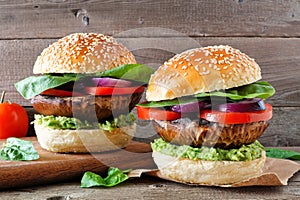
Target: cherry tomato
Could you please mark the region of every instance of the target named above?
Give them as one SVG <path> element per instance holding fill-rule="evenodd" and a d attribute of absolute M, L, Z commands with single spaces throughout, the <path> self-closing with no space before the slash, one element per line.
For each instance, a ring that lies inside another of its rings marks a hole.
<path fill-rule="evenodd" d="M 92 95 L 108 96 L 113 95 L 120 95 L 127 94 L 140 93 L 144 92 L 144 86 L 130 87 L 126 87 L 122 88 L 118 87 L 104 87 L 100 86 L 102 87 L 87 87 L 85 88 L 85 92 Z"/>
<path fill-rule="evenodd" d="M 266 121 L 272 118 L 272 107 L 270 104 L 265 104 L 266 108 L 266 109 L 262 111 L 244 112 L 224 112 L 212 110 L 202 110 L 199 117 L 204 119 L 208 121 L 221 123 L 224 124 L 239 124 L 255 122 L 262 121 Z"/>
<path fill-rule="evenodd" d="M 176 112 L 166 110 L 157 108 L 151 108 L 139 106 L 137 106 L 137 114 L 139 119 L 148 120 L 166 120 L 166 121 L 179 119 L 181 116 L 181 114 Z"/>
<path fill-rule="evenodd" d="M 9 137 L 25 137 L 27 133 L 29 124 L 28 116 L 24 108 L 18 104 L 14 103 L 6 102 L 2 103 L 1 101 L 0 106 L 0 139 L 5 139 Z"/>

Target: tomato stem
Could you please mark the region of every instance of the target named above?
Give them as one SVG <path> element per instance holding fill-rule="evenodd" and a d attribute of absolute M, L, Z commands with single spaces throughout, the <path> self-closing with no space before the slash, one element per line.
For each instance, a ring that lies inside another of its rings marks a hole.
<path fill-rule="evenodd" d="M 1 96 L 0 103 L 3 103 L 4 101 L 6 91 L 3 91 Z"/>

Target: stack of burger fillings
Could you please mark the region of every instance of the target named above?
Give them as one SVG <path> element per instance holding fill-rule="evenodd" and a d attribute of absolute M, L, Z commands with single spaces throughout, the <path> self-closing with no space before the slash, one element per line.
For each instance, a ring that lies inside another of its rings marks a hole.
<path fill-rule="evenodd" d="M 135 131 L 134 117 L 130 112 L 139 101 L 144 90 L 145 85 L 148 81 L 153 69 L 146 66 L 137 64 L 133 54 L 125 47 L 119 43 L 112 37 L 94 33 L 74 33 L 58 40 L 45 49 L 37 59 L 33 68 L 33 73 L 39 75 L 29 77 L 16 83 L 16 88 L 25 99 L 31 99 L 32 106 L 40 114 L 35 116 L 34 127 L 39 142 L 43 148 L 53 152 L 75 153 L 92 152 L 99 152 L 117 149 L 125 147 L 130 141 Z"/>
<path fill-rule="evenodd" d="M 143 120 L 152 120 L 154 128 L 161 138 L 156 140 L 151 144 L 153 151 L 153 157 L 155 162 L 163 175 L 178 181 L 198 184 L 221 185 L 234 183 L 260 175 L 265 161 L 265 155 L 264 148 L 257 140 L 265 130 L 272 115 L 272 106 L 263 101 L 274 94 L 275 90 L 269 83 L 261 81 L 261 69 L 255 61 L 240 51 L 229 46 L 211 46 L 203 48 L 191 49 L 175 56 L 166 62 L 151 76 L 146 93 L 146 102 L 137 105 L 138 117 Z"/>

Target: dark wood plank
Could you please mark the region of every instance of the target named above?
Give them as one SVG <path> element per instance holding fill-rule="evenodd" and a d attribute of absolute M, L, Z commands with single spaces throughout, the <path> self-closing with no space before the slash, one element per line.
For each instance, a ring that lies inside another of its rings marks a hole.
<path fill-rule="evenodd" d="M 300 51 L 300 38 L 222 38 L 214 37 L 210 38 L 172 37 L 160 37 L 158 38 L 119 38 L 119 41 L 128 47 L 135 55 L 139 63 L 144 63 L 156 68 L 175 54 L 190 48 L 218 44 L 228 44 L 240 49 L 257 60 L 262 69 L 263 79 L 270 82 L 276 88 L 277 92 L 274 97 L 270 98 L 269 102 L 276 106 L 300 106 L 299 96 L 300 94 Z M 26 77 L 32 75 L 32 67 L 36 58 L 44 48 L 56 40 L 53 39 L 32 39 L 28 40 L 0 40 L 0 74 L 2 78 L 0 80 L 0 90 L 7 90 L 7 98 L 12 100 L 25 106 L 30 106 L 30 100 L 24 100 L 16 91 L 14 87 L 14 83 Z"/>
<path fill-rule="evenodd" d="M 133 0 L 120 1 L 76 0 L 64 0 L 56 1 L 52 0 L 28 1 L 7 0 L 0 2 L 0 25 L 1 27 L 0 38 L 46 38 L 61 37 L 72 32 L 100 32 L 112 35 L 125 31 L 139 28 L 152 27 L 157 27 L 169 29 L 192 36 L 250 36 L 295 37 L 300 36 L 299 27 L 300 29 L 300 6 L 299 1 L 291 0 L 252 1 L 242 0 L 201 1 L 195 0 L 190 1 L 170 0 L 157 1 L 145 0 L 141 1 Z M 122 35 L 126 36 L 148 36 L 154 33 L 148 30 L 141 30 L 135 35 L 127 32 Z M 163 35 L 170 36 L 178 35 L 176 32 L 164 31 L 160 30 L 156 35 L 161 36 Z"/>
<path fill-rule="evenodd" d="M 46 184 L 57 182 L 65 181 L 76 178 L 81 178 L 85 171 L 91 171 L 100 174 L 106 172 L 109 166 L 117 167 L 121 169 L 155 169 L 156 167 L 152 159 L 150 145 L 143 143 L 133 142 L 124 149 L 100 153 L 84 154 L 61 154 L 49 152 L 42 149 L 36 140 L 36 138 L 28 138 L 30 137 L 22 139 L 31 140 L 40 156 L 39 160 L 26 162 L 22 161 L 6 161 L 0 160 L 0 189 L 4 189 Z M 1 144 L 0 149 L 5 141 L 6 140 L 0 140 Z"/>

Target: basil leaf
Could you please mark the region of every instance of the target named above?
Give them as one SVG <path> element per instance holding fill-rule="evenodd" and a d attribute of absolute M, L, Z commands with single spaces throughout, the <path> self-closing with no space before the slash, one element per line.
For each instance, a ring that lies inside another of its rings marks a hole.
<path fill-rule="evenodd" d="M 99 175 L 89 171 L 84 174 L 81 181 L 81 187 L 85 188 L 98 186 L 111 187 L 112 187 L 123 182 L 129 178 L 126 173 L 130 172 L 128 171 L 130 170 L 121 171 L 120 169 L 112 167 L 110 167 L 108 171 L 108 173 L 107 177 L 103 178 Z"/>
<path fill-rule="evenodd" d="M 206 97 L 215 96 L 224 97 L 228 98 L 232 100 L 240 100 L 248 98 L 257 98 L 266 99 L 270 97 L 275 94 L 275 89 L 267 82 L 256 82 L 251 84 L 234 88 L 225 90 L 224 92 L 220 91 L 213 92 L 207 93 L 200 93 L 195 95 L 197 98 L 202 97 Z"/>
<path fill-rule="evenodd" d="M 0 152 L 0 158 L 3 160 L 20 160 L 24 161 L 35 160 L 39 159 L 39 155 L 37 151 L 35 150 L 33 145 L 31 141 L 22 140 L 17 138 L 12 137 L 7 139 L 5 144 L 3 144 L 3 146 Z"/>
<path fill-rule="evenodd" d="M 117 67 L 103 72 L 97 73 L 95 74 L 102 76 L 107 76 L 112 77 L 125 79 L 132 80 L 145 83 L 148 83 L 149 80 L 152 73 L 153 75 L 154 71 L 151 67 L 145 65 L 139 64 L 124 64 L 126 65 L 121 65 Z"/>
<path fill-rule="evenodd" d="M 298 152 L 293 151 L 289 150 L 285 150 L 276 148 L 265 148 L 267 157 L 283 159 L 300 160 L 300 153 Z"/>
<path fill-rule="evenodd" d="M 54 88 L 62 85 L 69 82 L 75 81 L 78 77 L 74 74 L 67 74 L 63 76 L 53 76 L 49 75 L 37 76 L 31 76 L 16 83 L 15 86 L 17 90 L 25 99 L 29 99 L 34 97 L 35 96 L 48 89 Z"/>

